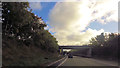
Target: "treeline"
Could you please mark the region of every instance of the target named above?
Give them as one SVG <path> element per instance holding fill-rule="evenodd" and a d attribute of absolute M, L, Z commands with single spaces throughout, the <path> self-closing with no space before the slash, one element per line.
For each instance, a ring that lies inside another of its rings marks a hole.
<path fill-rule="evenodd" d="M 43 21 L 41 17 L 40 18 L 33 13 L 32 14 L 32 9 L 30 9 L 29 4 L 28 2 L 18 2 L 10 3 L 6 2 L 8 3 L 3 2 L 2 5 L 2 10 L 3 8 L 2 14 L 3 22 L 2 26 L 2 30 L 3 40 L 5 36 L 13 38 L 16 38 L 20 46 L 22 46 L 24 44 L 29 47 L 30 45 L 38 47 L 42 49 L 47 50 L 51 52 L 57 51 L 55 50 L 59 47 L 58 46 L 56 39 L 47 31 L 49 30 L 46 30 L 43 28 L 47 26 Z M 29 9 L 30 11 L 27 10 Z"/>
<path fill-rule="evenodd" d="M 96 36 L 96 37 L 91 39 L 90 41 L 90 45 L 92 48 L 92 56 L 95 57 L 93 56 L 104 58 L 118 59 L 118 57 L 120 54 L 118 54 L 118 50 L 120 47 L 118 46 L 120 37 L 120 35 L 116 33 L 111 33 L 107 34 L 105 33 L 101 33 L 101 35 Z"/>
<path fill-rule="evenodd" d="M 3 58 L 2 62 L 3 66 L 29 66 L 36 65 L 34 66 L 40 65 L 48 61 L 48 60 L 51 61 L 51 57 L 52 58 L 58 55 L 57 53 L 58 47 L 58 45 L 55 37 L 51 35 L 49 31 L 43 28 L 47 26 L 41 17 L 36 16 L 33 12 L 32 14 L 32 9 L 30 9 L 29 4 L 28 2 L 3 2 L 2 5 L 2 22 L 3 20 L 2 27 L 2 53 Z"/>

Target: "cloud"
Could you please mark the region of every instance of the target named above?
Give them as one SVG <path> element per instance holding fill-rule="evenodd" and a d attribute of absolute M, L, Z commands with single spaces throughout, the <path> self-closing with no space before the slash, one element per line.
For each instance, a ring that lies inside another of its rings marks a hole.
<path fill-rule="evenodd" d="M 101 23 L 105 24 L 112 21 L 117 22 L 118 22 L 118 1 L 120 0 L 103 0 L 99 1 L 95 0 L 91 0 L 93 1 L 89 4 L 89 6 L 92 12 L 92 16 L 93 16 L 92 20 L 96 20 Z"/>
<path fill-rule="evenodd" d="M 35 10 L 41 10 L 42 8 L 41 3 L 39 2 L 30 2 L 30 7 Z"/>
<path fill-rule="evenodd" d="M 49 15 L 49 23 L 51 27 L 54 27 L 50 29 L 50 31 L 55 32 L 57 32 L 53 35 L 57 38 L 59 45 L 78 45 L 87 44 L 91 38 L 96 36 L 97 35 L 101 34 L 101 33 L 105 31 L 103 29 L 96 31 L 98 30 L 88 28 L 87 30 L 87 28 L 91 22 L 97 21 L 98 22 L 104 24 L 114 21 L 117 22 L 117 12 L 118 14 L 117 9 L 117 5 L 116 5 L 118 2 L 114 0 L 100 0 L 102 1 L 94 0 L 82 0 L 79 2 L 62 2 L 56 3 L 56 4 L 52 10 L 51 11 Z"/>
<path fill-rule="evenodd" d="M 70 32 L 65 31 L 67 32 L 59 32 L 55 34 L 55 37 L 57 37 L 57 41 L 58 40 L 60 45 L 81 45 L 88 44 L 90 39 L 93 37 L 95 37 L 95 36 L 100 34 L 105 31 L 102 29 L 98 31 L 97 30 L 93 30 L 89 28 L 86 32 L 78 32 L 69 34 Z"/>

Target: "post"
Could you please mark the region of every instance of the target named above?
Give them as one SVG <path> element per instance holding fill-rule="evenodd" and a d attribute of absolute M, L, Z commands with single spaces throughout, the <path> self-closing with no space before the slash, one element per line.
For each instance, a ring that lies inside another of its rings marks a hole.
<path fill-rule="evenodd" d="M 61 53 L 63 56 L 63 48 L 61 48 Z"/>
<path fill-rule="evenodd" d="M 63 54 L 63 48 L 60 48 L 60 54 L 64 55 Z"/>

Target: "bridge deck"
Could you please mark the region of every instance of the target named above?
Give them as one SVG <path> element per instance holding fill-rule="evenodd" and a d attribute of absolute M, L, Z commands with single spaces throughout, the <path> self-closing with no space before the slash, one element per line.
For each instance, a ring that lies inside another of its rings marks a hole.
<path fill-rule="evenodd" d="M 59 46 L 59 49 L 72 49 L 85 48 L 92 48 L 89 46 Z"/>

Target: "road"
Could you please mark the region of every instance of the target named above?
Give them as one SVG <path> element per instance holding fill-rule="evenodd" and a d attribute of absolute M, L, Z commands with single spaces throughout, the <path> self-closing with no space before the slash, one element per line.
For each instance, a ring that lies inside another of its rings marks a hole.
<path fill-rule="evenodd" d="M 67 58 L 60 64 L 58 65 L 61 66 L 118 66 L 117 62 L 110 61 L 100 60 L 91 58 L 87 58 L 74 56 L 74 58 Z"/>

